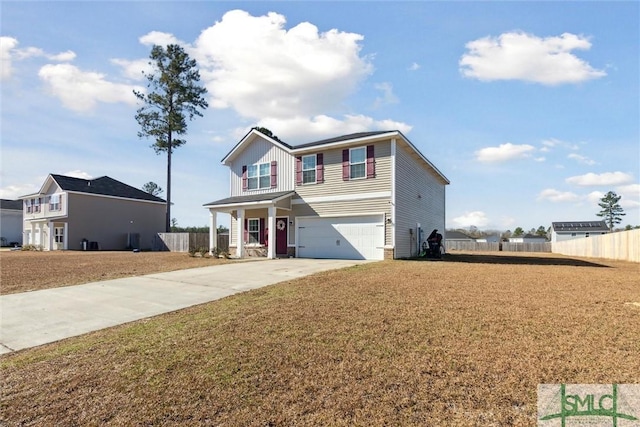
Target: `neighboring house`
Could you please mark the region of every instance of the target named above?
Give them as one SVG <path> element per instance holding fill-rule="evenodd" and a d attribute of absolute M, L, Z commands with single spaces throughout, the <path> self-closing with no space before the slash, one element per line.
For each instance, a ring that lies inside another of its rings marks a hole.
<path fill-rule="evenodd" d="M 543 236 L 531 234 L 524 234 L 526 235 L 517 236 L 513 236 L 508 239 L 510 243 L 544 243 L 547 241 L 546 236 Z"/>
<path fill-rule="evenodd" d="M 497 235 L 493 235 L 485 236 L 475 239 L 477 243 L 499 243 L 500 241 L 500 236 L 496 234 Z"/>
<path fill-rule="evenodd" d="M 230 252 L 239 257 L 256 254 L 272 258 L 286 256 L 309 258 L 377 259 L 408 257 L 417 254 L 421 243 L 433 229 L 445 230 L 445 188 L 450 182 L 400 131 L 364 132 L 293 146 L 269 137 L 253 129 L 221 160 L 230 170 L 230 197 L 205 204 L 210 213 L 211 242 L 216 241 L 217 212 L 230 213 Z"/>
<path fill-rule="evenodd" d="M 1 244 L 13 246 L 22 244 L 23 211 L 23 205 L 21 200 L 12 200 L 0 199 L 0 230 Z"/>
<path fill-rule="evenodd" d="M 93 179 L 83 179 L 54 174 L 50 174 L 45 180 L 41 188 L 37 193 L 23 196 L 24 210 L 23 243 L 39 246 L 45 250 L 82 249 L 123 250 L 129 248 L 150 248 L 155 234 L 165 229 L 166 202 L 162 199 L 106 176 Z"/>
<path fill-rule="evenodd" d="M 445 231 L 444 237 L 447 242 L 474 242 L 477 241 L 473 238 L 459 231 L 450 230 L 446 230 L 448 231 Z"/>
<path fill-rule="evenodd" d="M 573 222 L 552 222 L 551 233 L 551 241 L 554 242 L 587 237 L 595 235 L 600 235 L 609 233 L 609 229 L 604 221 L 575 221 Z"/>

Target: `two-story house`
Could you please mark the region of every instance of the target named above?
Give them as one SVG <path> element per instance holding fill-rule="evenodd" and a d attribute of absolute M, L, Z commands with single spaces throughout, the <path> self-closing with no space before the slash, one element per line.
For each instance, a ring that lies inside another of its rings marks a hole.
<path fill-rule="evenodd" d="M 242 138 L 221 161 L 230 169 L 230 197 L 205 204 L 210 213 L 210 242 L 216 242 L 217 212 L 230 213 L 230 250 L 235 256 L 262 255 L 271 258 L 289 256 L 308 258 L 377 259 L 410 257 L 417 254 L 421 244 L 433 229 L 445 230 L 445 188 L 450 182 L 400 131 L 364 132 L 293 146 L 265 135 L 254 129 Z"/>
<path fill-rule="evenodd" d="M 129 248 L 143 249 L 151 247 L 154 236 L 165 229 L 166 202 L 162 199 L 106 176 L 93 179 L 84 179 L 54 174 L 49 174 L 38 192 L 21 197 L 24 205 L 23 220 L 23 244 L 29 244 L 38 246 L 45 250 L 85 249 L 122 250 Z"/>

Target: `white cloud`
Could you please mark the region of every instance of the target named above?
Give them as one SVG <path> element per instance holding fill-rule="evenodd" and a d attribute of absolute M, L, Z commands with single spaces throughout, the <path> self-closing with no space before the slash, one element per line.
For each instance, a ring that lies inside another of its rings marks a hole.
<path fill-rule="evenodd" d="M 475 152 L 476 160 L 482 162 L 502 162 L 511 160 L 530 156 L 530 153 L 536 149 L 532 146 L 527 144 L 519 145 L 515 145 L 508 142 L 497 147 L 489 147 L 483 148 Z"/>
<path fill-rule="evenodd" d="M 633 182 L 633 176 L 629 174 L 617 171 L 615 172 L 608 172 L 600 174 L 590 173 L 583 175 L 570 177 L 565 180 L 567 183 L 580 186 L 609 186 L 624 185 Z"/>
<path fill-rule="evenodd" d="M 568 155 L 568 158 L 571 159 L 575 160 L 579 163 L 589 165 L 593 165 L 597 163 L 593 160 L 589 158 L 575 153 L 572 153 Z"/>
<path fill-rule="evenodd" d="M 123 69 L 123 75 L 128 78 L 134 80 L 146 80 L 145 75 L 143 75 L 143 71 L 146 74 L 150 74 L 153 70 L 149 63 L 149 59 L 128 60 L 116 58 L 111 60 L 111 62 L 119 66 Z"/>
<path fill-rule="evenodd" d="M 4 80 L 10 78 L 13 72 L 12 65 L 12 51 L 18 44 L 18 40 L 14 38 L 10 37 L 6 37 L 2 36 L 4 37 L 0 37 L 0 80 Z"/>
<path fill-rule="evenodd" d="M 335 29 L 320 33 L 316 26 L 305 21 L 287 30 L 285 17 L 274 12 L 255 17 L 244 11 L 235 10 L 226 13 L 221 20 L 203 31 L 194 44 L 192 52 L 199 64 L 202 78 L 212 98 L 210 105 L 215 108 L 232 108 L 245 118 L 281 123 L 290 122 L 286 127 L 293 128 L 302 120 L 320 126 L 329 120 L 326 114 L 342 107 L 343 102 L 373 70 L 370 58 L 360 56 L 362 35 L 339 31 Z M 330 119 L 336 122 L 345 122 L 344 126 L 349 127 L 354 121 L 347 116 L 344 120 Z M 279 135 L 288 136 L 286 130 L 279 126 L 272 129 Z"/>
<path fill-rule="evenodd" d="M 139 38 L 140 43 L 146 46 L 150 46 L 157 45 L 165 47 L 168 45 L 173 44 L 186 45 L 178 39 L 172 34 L 163 32 L 156 31 L 152 31 Z"/>
<path fill-rule="evenodd" d="M 603 197 L 604 197 L 605 193 L 598 191 L 594 191 L 587 194 L 585 198 L 590 205 L 595 206 L 593 207 L 598 206 L 598 204 Z"/>
<path fill-rule="evenodd" d="M 11 185 L 1 188 L 0 189 L 0 198 L 5 199 L 14 200 L 22 196 L 35 193 L 39 190 L 39 186 L 32 184 L 21 184 L 17 185 Z"/>
<path fill-rule="evenodd" d="M 411 126 L 407 124 L 390 120 L 384 120 L 378 121 L 363 115 L 345 115 L 343 120 L 336 119 L 326 115 L 316 115 L 318 116 L 308 117 L 299 116 L 291 118 L 282 119 L 278 118 L 267 118 L 259 121 L 257 125 L 265 127 L 274 130 L 278 136 L 286 135 L 286 141 L 293 144 L 300 143 L 333 135 L 347 134 L 359 132 L 364 129 L 379 130 L 400 130 L 404 135 L 411 131 Z M 247 133 L 247 129 L 243 129 L 237 133 L 241 136 Z"/>
<path fill-rule="evenodd" d="M 457 227 L 471 227 L 469 226 L 483 227 L 489 224 L 489 221 L 485 213 L 481 211 L 474 211 L 470 212 L 466 212 L 462 215 L 451 220 L 456 224 Z"/>
<path fill-rule="evenodd" d="M 537 200 L 541 201 L 546 200 L 553 202 L 575 202 L 580 200 L 580 196 L 574 193 L 570 192 L 563 192 L 553 189 L 545 189 L 538 194 Z"/>
<path fill-rule="evenodd" d="M 13 61 L 19 61 L 34 57 L 44 57 L 50 60 L 58 62 L 66 62 L 74 60 L 77 55 L 72 51 L 68 51 L 55 54 L 47 54 L 42 49 L 34 47 L 18 48 L 19 41 L 12 37 L 2 36 L 0 39 L 0 81 L 10 78 L 13 73 Z"/>
<path fill-rule="evenodd" d="M 61 62 L 69 62 L 75 59 L 77 57 L 76 56 L 75 52 L 69 50 L 67 51 L 56 54 L 50 55 L 46 55 L 47 58 L 54 61 Z"/>
<path fill-rule="evenodd" d="M 410 71 L 417 71 L 421 66 L 417 63 L 415 62 L 414 61 L 408 69 Z"/>
<path fill-rule="evenodd" d="M 84 171 L 80 170 L 73 170 L 63 173 L 62 174 L 62 175 L 72 177 L 84 179 L 89 179 L 87 180 L 93 179 L 92 175 Z"/>
<path fill-rule="evenodd" d="M 374 85 L 375 89 L 383 93 L 381 97 L 377 97 L 374 103 L 374 108 L 378 108 L 384 105 L 395 104 L 399 102 L 398 98 L 396 96 L 393 92 L 393 84 L 386 82 L 382 82 L 384 83 L 379 83 Z"/>
<path fill-rule="evenodd" d="M 462 56 L 459 62 L 461 72 L 466 77 L 478 79 L 482 81 L 507 80 L 520 80 L 550 85 L 555 85 L 569 83 L 578 83 L 606 76 L 606 71 L 596 69 L 570 52 L 574 50 L 587 50 L 591 48 L 591 43 L 587 38 L 569 33 L 564 33 L 560 36 L 541 38 L 534 35 L 521 32 L 504 33 L 497 37 L 486 37 L 466 43 L 468 52 Z"/>
<path fill-rule="evenodd" d="M 75 111 L 82 112 L 93 109 L 97 102 L 115 103 L 122 102 L 132 105 L 136 103 L 136 98 L 132 92 L 133 88 L 142 92 L 145 88 L 107 81 L 104 74 L 84 71 L 70 64 L 47 64 L 40 69 L 39 76 L 47 85 L 51 94 L 59 98 L 65 107 Z"/>

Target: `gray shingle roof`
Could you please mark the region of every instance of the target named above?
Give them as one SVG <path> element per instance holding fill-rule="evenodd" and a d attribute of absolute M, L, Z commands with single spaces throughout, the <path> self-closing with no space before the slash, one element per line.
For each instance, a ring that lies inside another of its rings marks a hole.
<path fill-rule="evenodd" d="M 283 192 L 277 192 L 247 195 L 230 197 L 218 200 L 208 203 L 202 205 L 208 207 L 231 205 L 241 204 L 275 200 L 288 195 L 293 195 L 296 193 L 293 191 L 287 191 Z"/>
<path fill-rule="evenodd" d="M 609 229 L 604 221 L 573 221 L 571 222 L 552 222 L 552 229 L 557 232 L 588 232 L 605 231 L 609 231 Z"/>
<path fill-rule="evenodd" d="M 165 203 L 166 201 L 158 197 L 109 177 L 105 176 L 93 179 L 84 179 L 55 174 L 51 174 L 52 177 L 62 190 L 83 193 L 116 197 Z"/>
<path fill-rule="evenodd" d="M 299 148 L 303 148 L 322 145 L 355 139 L 364 138 L 386 133 L 393 132 L 387 130 L 385 131 L 361 132 L 331 138 L 297 145 L 292 148 L 296 149 Z"/>

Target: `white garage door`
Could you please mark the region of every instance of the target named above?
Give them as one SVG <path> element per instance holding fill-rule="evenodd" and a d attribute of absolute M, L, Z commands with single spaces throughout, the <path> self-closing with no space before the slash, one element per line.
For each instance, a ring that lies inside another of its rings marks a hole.
<path fill-rule="evenodd" d="M 384 256 L 384 223 L 382 215 L 371 216 L 316 218 L 303 218 L 297 219 L 297 256 L 303 258 L 367 259 L 382 260 Z"/>

